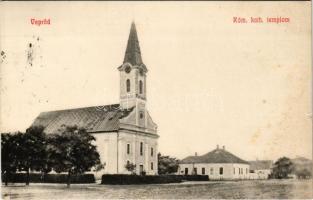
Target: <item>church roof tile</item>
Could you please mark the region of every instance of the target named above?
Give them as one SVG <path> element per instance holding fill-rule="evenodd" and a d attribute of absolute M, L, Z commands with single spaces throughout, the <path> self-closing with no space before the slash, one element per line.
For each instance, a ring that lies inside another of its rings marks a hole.
<path fill-rule="evenodd" d="M 74 109 L 60 110 L 55 111 L 43 112 L 35 119 L 32 125 L 34 126 L 41 125 L 45 127 L 45 132 L 48 134 L 57 132 L 61 127 L 63 125 L 75 125 L 86 128 L 88 132 L 102 132 L 117 131 L 119 128 L 119 119 L 126 117 L 134 109 L 124 110 L 120 109 L 119 104 L 113 104 L 111 105 L 99 106 L 79 108 Z"/>

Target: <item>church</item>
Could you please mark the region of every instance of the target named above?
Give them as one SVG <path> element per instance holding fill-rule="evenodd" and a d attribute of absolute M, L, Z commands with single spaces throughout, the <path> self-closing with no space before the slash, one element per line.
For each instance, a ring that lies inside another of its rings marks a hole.
<path fill-rule="evenodd" d="M 140 174 L 144 172 L 150 175 L 155 175 L 158 171 L 157 157 L 158 149 L 158 141 L 157 126 L 153 121 L 146 107 L 147 97 L 147 90 L 146 86 L 148 70 L 142 60 L 141 53 L 135 23 L 132 22 L 123 64 L 117 68 L 120 75 L 120 102 L 117 104 L 71 109 L 43 112 L 35 119 L 32 125 L 36 126 L 40 125 L 45 127 L 44 131 L 48 134 L 57 132 L 61 126 L 68 125 L 76 125 L 79 127 L 83 127 L 96 138 L 97 149 L 100 155 L 101 163 L 104 164 L 104 169 L 98 174 L 127 174 L 131 173 L 124 167 L 128 162 L 136 165 L 135 174 Z"/>

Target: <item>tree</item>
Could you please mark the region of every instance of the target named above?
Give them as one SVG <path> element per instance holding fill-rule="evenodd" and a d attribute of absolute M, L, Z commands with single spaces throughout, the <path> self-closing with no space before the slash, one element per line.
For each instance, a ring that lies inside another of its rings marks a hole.
<path fill-rule="evenodd" d="M 76 174 L 81 174 L 86 171 L 90 171 L 92 167 L 96 166 L 100 164 L 100 158 L 99 154 L 96 149 L 96 146 L 91 143 L 96 140 L 93 136 L 86 132 L 86 130 L 82 128 L 78 128 L 77 126 L 67 126 L 60 130 L 60 134 L 54 134 L 49 140 L 49 144 L 48 149 L 50 156 L 52 167 L 57 173 L 66 172 L 68 173 L 67 180 L 67 186 L 70 187 L 71 175 Z"/>
<path fill-rule="evenodd" d="M 136 165 L 132 163 L 128 162 L 125 166 L 126 169 L 133 174 L 135 174 Z"/>
<path fill-rule="evenodd" d="M 179 160 L 176 159 L 169 156 L 162 156 L 160 152 L 158 155 L 158 174 L 169 174 L 177 172 L 179 165 Z"/>
<path fill-rule="evenodd" d="M 303 179 L 310 178 L 312 176 L 312 172 L 308 169 L 307 168 L 303 168 L 301 169 L 295 170 L 295 172 L 294 172 L 297 177 L 301 179 L 302 177 Z"/>
<path fill-rule="evenodd" d="M 284 179 L 282 178 L 287 178 L 289 174 L 293 171 L 293 164 L 290 159 L 286 157 L 281 157 L 283 158 L 279 158 L 274 164 L 272 175 L 273 178 Z"/>
<path fill-rule="evenodd" d="M 2 174 L 4 174 L 6 179 L 6 185 L 7 183 L 9 175 L 17 170 L 26 172 L 26 185 L 29 185 L 30 180 L 29 173 L 30 170 L 43 171 L 48 172 L 47 158 L 46 143 L 46 136 L 43 130 L 45 129 L 41 126 L 34 126 L 27 129 L 26 133 L 18 132 L 14 134 L 2 134 L 1 141 L 1 151 L 2 161 L 1 159 Z"/>
<path fill-rule="evenodd" d="M 106 164 L 106 163 L 101 164 L 103 163 L 99 163 L 95 165 L 93 171 L 97 172 L 105 168 Z"/>
<path fill-rule="evenodd" d="M 1 133 L 1 172 L 4 177 L 5 184 L 7 187 L 8 183 L 9 175 L 17 170 L 17 165 L 15 151 L 14 149 L 16 148 L 15 142 L 16 136 L 9 133 Z"/>
<path fill-rule="evenodd" d="M 18 170 L 26 172 L 26 185 L 29 185 L 30 179 L 29 174 L 30 170 L 41 171 L 47 172 L 49 168 L 47 162 L 48 162 L 47 151 L 47 144 L 46 135 L 44 132 L 44 127 L 40 126 L 32 126 L 26 130 L 25 134 L 18 135 L 18 141 L 19 147 L 16 153 L 17 160 L 18 164 Z"/>

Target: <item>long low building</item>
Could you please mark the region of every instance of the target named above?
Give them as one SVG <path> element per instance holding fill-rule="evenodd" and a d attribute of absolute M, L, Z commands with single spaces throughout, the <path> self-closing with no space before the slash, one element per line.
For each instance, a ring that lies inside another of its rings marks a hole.
<path fill-rule="evenodd" d="M 249 179 L 249 175 L 250 167 L 248 162 L 243 160 L 240 158 L 225 150 L 225 147 L 221 148 L 220 149 L 218 145 L 217 148 L 210 152 L 201 156 L 196 155 L 194 156 L 189 156 L 181 160 L 179 165 L 178 174 L 193 175 L 193 174 L 208 175 L 210 180 L 222 180 L 245 179 Z"/>
<path fill-rule="evenodd" d="M 268 179 L 271 173 L 272 173 L 273 161 L 271 160 L 256 160 L 254 161 L 249 161 L 250 165 L 250 179 Z"/>

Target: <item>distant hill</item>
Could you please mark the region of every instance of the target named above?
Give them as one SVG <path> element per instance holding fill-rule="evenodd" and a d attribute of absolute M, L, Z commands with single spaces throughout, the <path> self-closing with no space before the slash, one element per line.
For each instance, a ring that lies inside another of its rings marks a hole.
<path fill-rule="evenodd" d="M 295 164 L 303 165 L 304 163 L 304 165 L 307 164 L 313 164 L 312 160 L 308 159 L 304 157 L 299 157 L 301 156 L 297 157 L 293 159 L 290 160 Z"/>
<path fill-rule="evenodd" d="M 294 165 L 294 171 L 293 173 L 299 177 L 304 176 L 308 176 L 306 175 L 312 176 L 313 168 L 313 164 L 312 160 L 302 157 L 297 157 L 293 159 L 291 159 L 291 160 Z"/>

